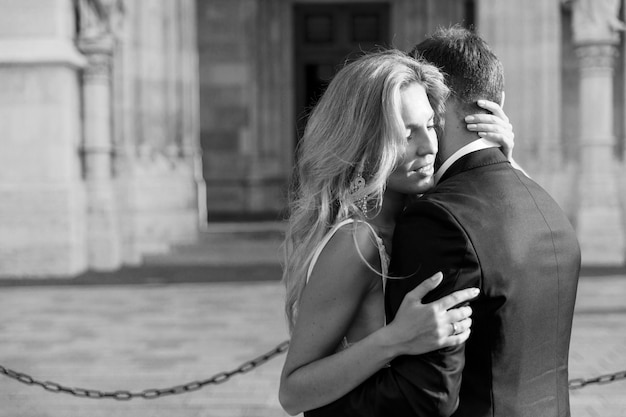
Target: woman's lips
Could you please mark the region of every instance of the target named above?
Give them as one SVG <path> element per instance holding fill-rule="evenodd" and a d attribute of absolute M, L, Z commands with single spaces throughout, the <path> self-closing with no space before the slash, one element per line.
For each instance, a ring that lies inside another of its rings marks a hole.
<path fill-rule="evenodd" d="M 434 164 L 432 163 L 430 164 L 425 165 L 413 170 L 413 171 L 417 173 L 426 176 L 435 174 L 434 173 Z"/>

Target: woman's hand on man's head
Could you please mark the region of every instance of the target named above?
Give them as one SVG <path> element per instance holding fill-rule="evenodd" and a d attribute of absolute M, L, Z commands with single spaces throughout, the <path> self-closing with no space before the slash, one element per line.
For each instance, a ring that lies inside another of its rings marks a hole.
<path fill-rule="evenodd" d="M 483 113 L 468 115 L 465 119 L 468 130 L 475 132 L 481 137 L 497 143 L 501 148 L 507 159 L 511 160 L 514 146 L 514 136 L 513 127 L 508 118 L 499 104 L 486 100 L 478 100 L 477 105 L 492 113 L 487 115 Z"/>

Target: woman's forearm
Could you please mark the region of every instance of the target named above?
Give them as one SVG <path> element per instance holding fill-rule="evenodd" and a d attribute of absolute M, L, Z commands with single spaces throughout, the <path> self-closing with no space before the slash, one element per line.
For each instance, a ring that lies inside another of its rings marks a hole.
<path fill-rule="evenodd" d="M 400 354 L 398 346 L 391 343 L 387 335 L 387 331 L 384 327 L 353 344 L 347 349 L 298 368 L 283 376 L 279 394 L 281 405 L 289 414 L 294 415 L 304 411 L 320 407 L 338 399 L 352 390 Z"/>

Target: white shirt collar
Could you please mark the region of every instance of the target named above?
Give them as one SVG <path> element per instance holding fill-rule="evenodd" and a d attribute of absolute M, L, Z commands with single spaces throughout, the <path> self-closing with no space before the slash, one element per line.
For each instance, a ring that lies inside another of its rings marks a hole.
<path fill-rule="evenodd" d="M 434 177 L 434 181 L 435 185 L 437 184 L 451 165 L 462 157 L 468 154 L 476 151 L 500 146 L 496 143 L 483 138 L 474 141 L 464 146 L 458 150 L 443 163 L 439 169 L 435 172 Z"/>

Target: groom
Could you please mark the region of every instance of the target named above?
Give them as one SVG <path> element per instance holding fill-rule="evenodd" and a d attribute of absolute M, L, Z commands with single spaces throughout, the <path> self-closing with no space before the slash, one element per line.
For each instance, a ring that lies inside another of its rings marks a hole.
<path fill-rule="evenodd" d="M 435 175 L 435 187 L 407 207 L 395 229 L 391 269 L 394 275 L 409 278 L 389 280 L 386 289 L 388 318 L 393 319 L 405 294 L 438 270 L 444 273 L 444 282 L 422 302 L 429 302 L 461 288 L 478 287 L 482 293 L 471 302 L 473 323 L 471 336 L 465 345 L 438 350 L 424 355 L 399 357 L 346 396 L 322 408 L 308 412 L 306 416 L 394 416 L 429 417 L 453 415 L 457 417 L 569 417 L 568 353 L 580 262 L 580 252 L 575 233 L 566 216 L 552 198 L 537 184 L 512 166 L 499 150 L 466 129 L 463 116 L 477 112 L 476 100 L 483 99 L 501 102 L 503 97 L 503 72 L 501 64 L 484 41 L 472 32 L 457 27 L 439 31 L 415 47 L 411 54 L 422 57 L 442 69 L 452 93 L 446 104 L 445 127 L 439 143 L 439 168 Z"/>

